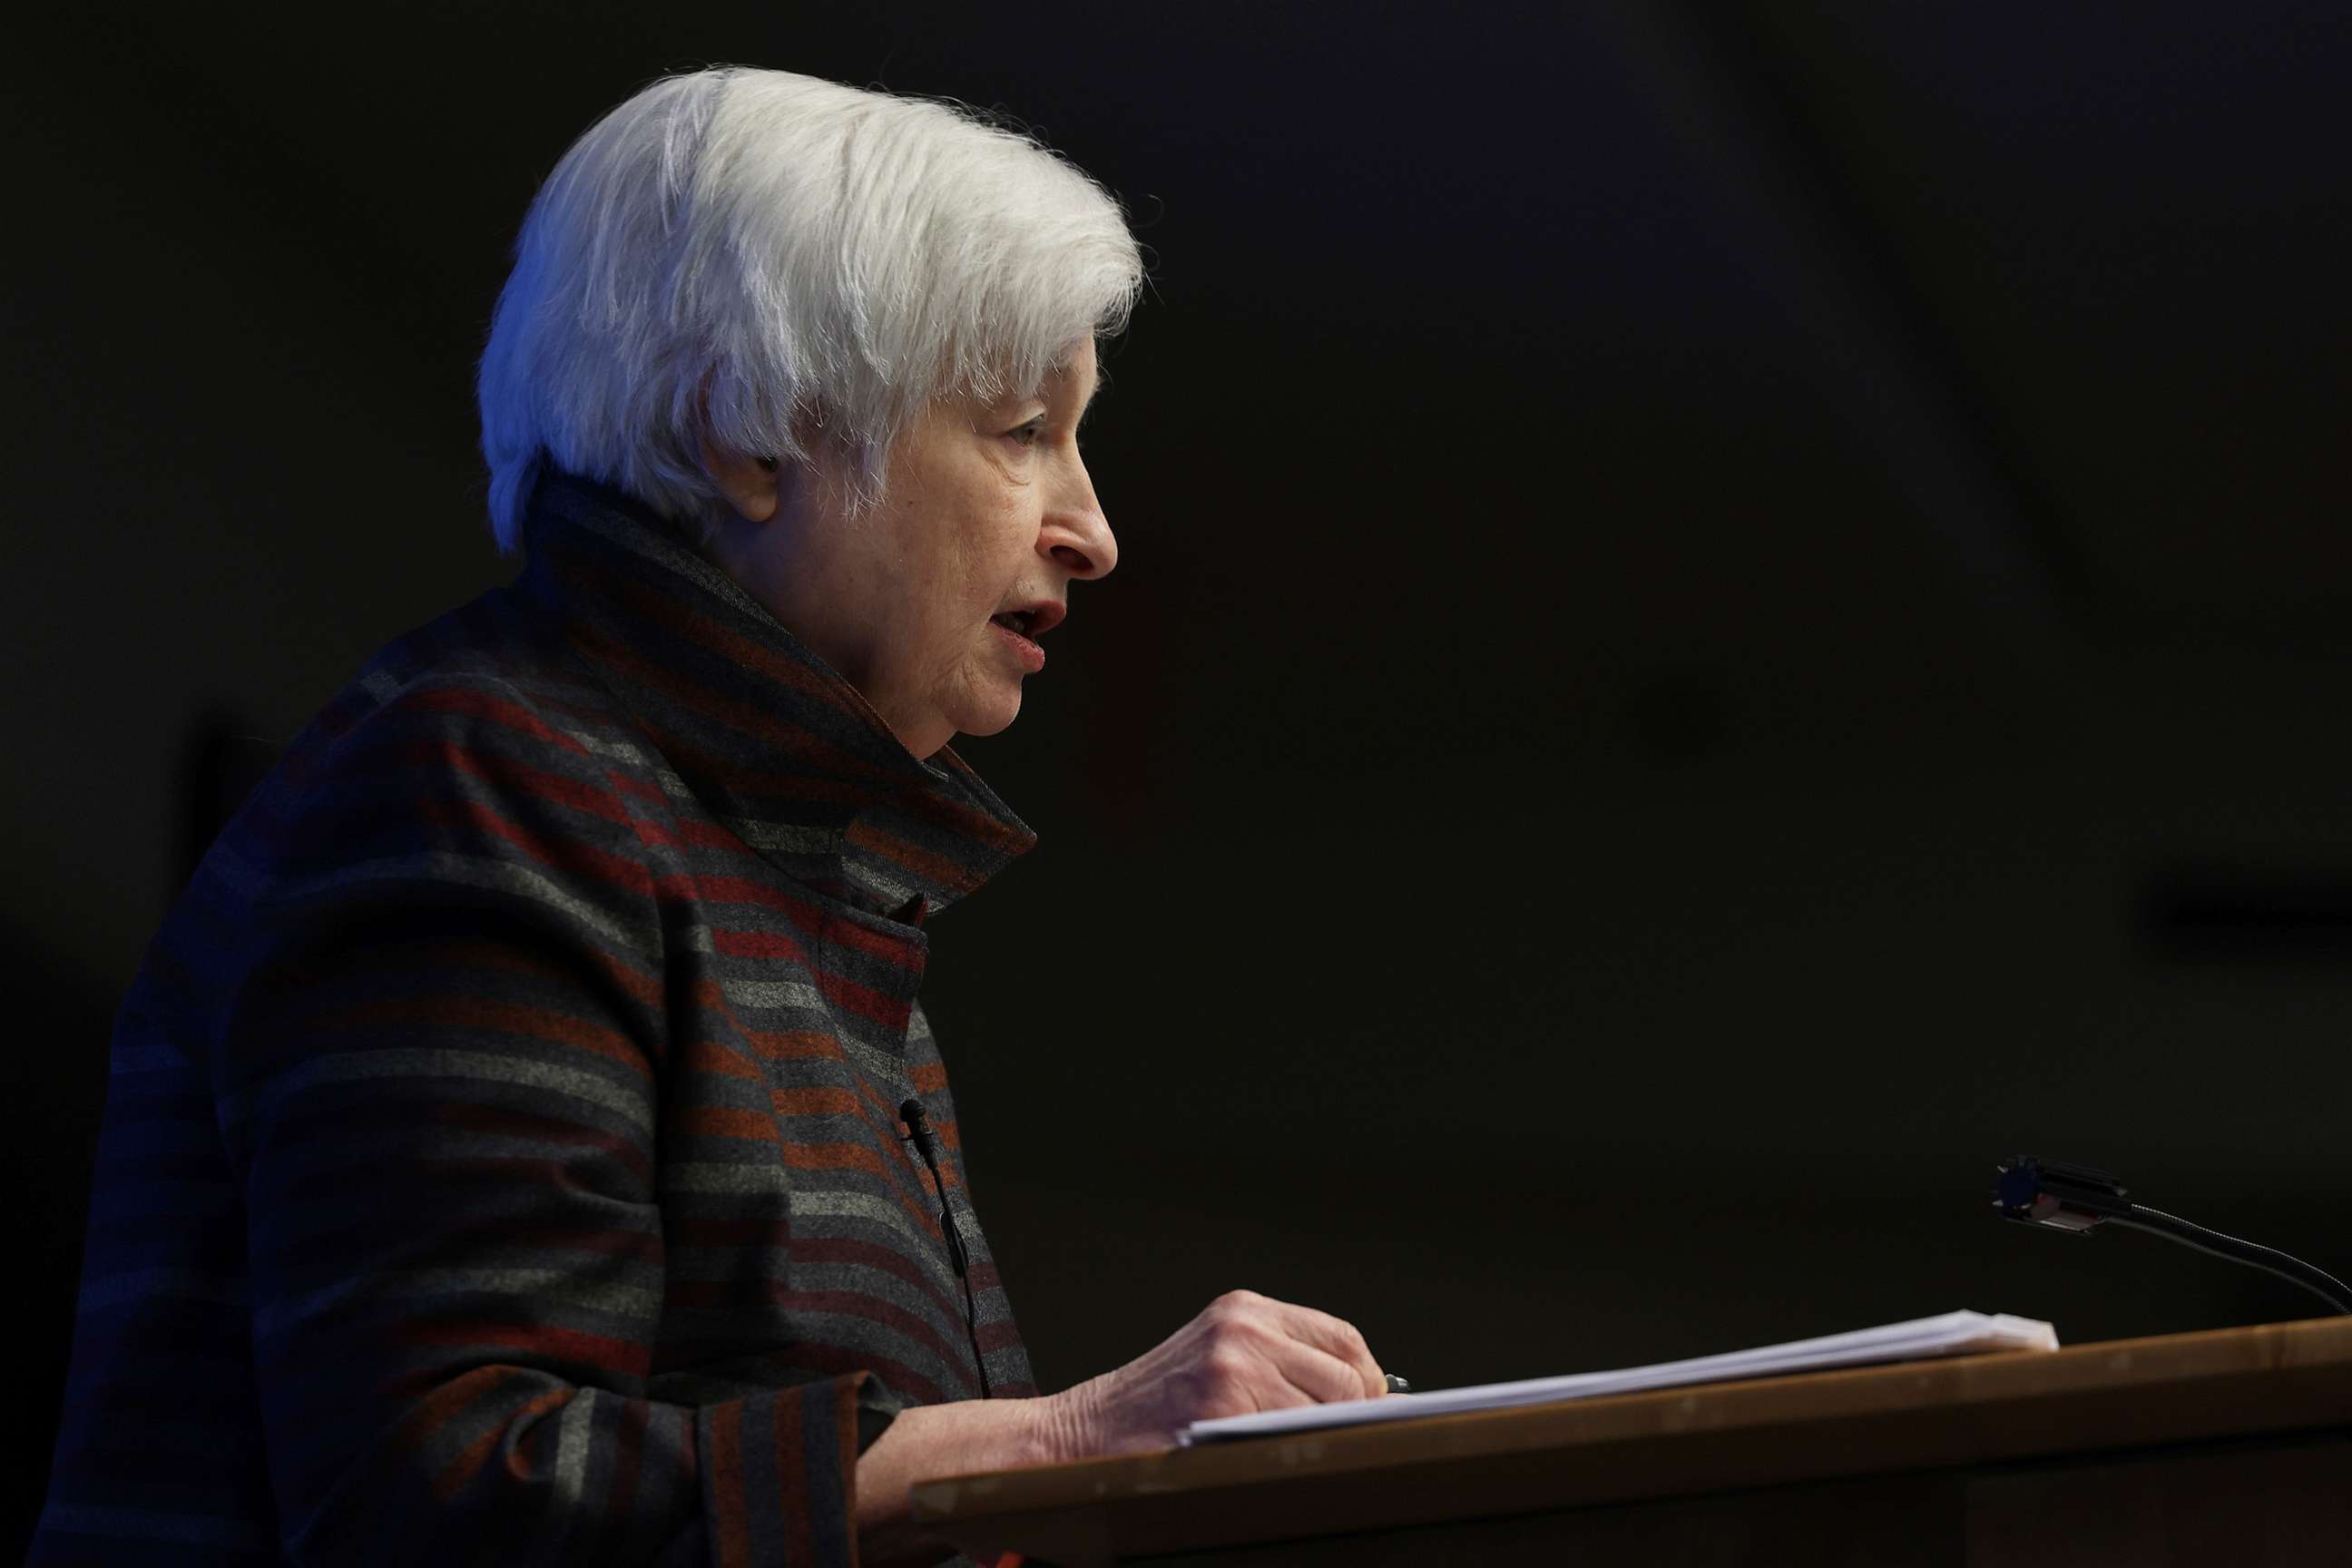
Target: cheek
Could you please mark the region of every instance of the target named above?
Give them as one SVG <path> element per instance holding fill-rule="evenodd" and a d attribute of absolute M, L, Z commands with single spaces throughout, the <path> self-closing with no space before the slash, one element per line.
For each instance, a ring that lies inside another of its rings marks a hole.
<path fill-rule="evenodd" d="M 1004 593 L 1018 580 L 1036 545 L 1042 524 L 1034 496 L 1025 490 L 1002 495 L 989 521 L 986 550 L 989 571 L 998 579 L 997 593 Z"/>
<path fill-rule="evenodd" d="M 1007 495 L 1002 489 L 963 510 L 964 526 L 959 530 L 950 549 L 947 581 L 940 584 L 944 599 L 952 599 L 964 625 L 978 624 L 1003 607 L 1022 580 L 1023 565 L 1039 531 L 1019 494 Z"/>
<path fill-rule="evenodd" d="M 908 628 L 935 662 L 951 665 L 969 657 L 975 646 L 982 644 L 987 629 L 984 623 L 999 607 L 1004 589 L 990 584 L 991 573 L 965 549 L 935 557 L 919 592 L 919 626 Z"/>
<path fill-rule="evenodd" d="M 911 609 L 909 644 L 926 649 L 922 660 L 938 677 L 993 650 L 985 622 L 1008 601 L 1022 580 L 1026 557 L 1034 549 L 1040 527 L 1030 488 L 1014 485 L 992 468 L 927 488 L 904 516 L 897 550 L 904 565 L 898 582 Z"/>

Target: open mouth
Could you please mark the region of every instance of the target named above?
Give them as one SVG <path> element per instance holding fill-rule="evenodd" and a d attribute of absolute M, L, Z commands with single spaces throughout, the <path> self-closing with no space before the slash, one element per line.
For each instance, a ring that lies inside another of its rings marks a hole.
<path fill-rule="evenodd" d="M 1035 617 L 1029 611 L 1014 611 L 999 614 L 991 617 L 992 623 L 1024 637 L 1028 635 Z"/>

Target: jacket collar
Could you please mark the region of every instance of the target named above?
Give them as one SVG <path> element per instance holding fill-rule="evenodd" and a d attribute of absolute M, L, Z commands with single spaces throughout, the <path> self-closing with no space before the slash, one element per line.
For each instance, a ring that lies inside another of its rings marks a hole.
<path fill-rule="evenodd" d="M 925 761 L 909 752 L 861 694 L 645 505 L 608 487 L 551 470 L 534 490 L 524 531 L 529 560 L 517 588 L 557 616 L 566 637 L 635 719 L 678 781 L 749 847 L 819 891 L 919 924 L 923 914 L 961 899 L 1035 842 L 1035 836 L 951 749 Z"/>

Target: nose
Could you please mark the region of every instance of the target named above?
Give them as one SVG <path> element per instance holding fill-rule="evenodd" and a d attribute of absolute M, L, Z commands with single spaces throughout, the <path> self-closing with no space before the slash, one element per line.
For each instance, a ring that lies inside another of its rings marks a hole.
<path fill-rule="evenodd" d="M 1072 456 L 1071 477 L 1047 513 L 1039 543 L 1040 551 L 1076 578 L 1090 580 L 1106 576 L 1117 566 L 1118 544 L 1082 461 Z"/>

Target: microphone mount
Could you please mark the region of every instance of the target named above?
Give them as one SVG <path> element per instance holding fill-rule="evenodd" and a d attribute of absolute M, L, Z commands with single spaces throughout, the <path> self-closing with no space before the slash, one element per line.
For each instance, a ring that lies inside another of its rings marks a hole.
<path fill-rule="evenodd" d="M 2284 1252 L 2211 1230 L 2184 1219 L 2130 1201 L 2124 1184 L 2109 1173 L 2088 1167 L 2021 1155 L 1998 1165 L 1994 1206 L 2002 1218 L 2080 1236 L 2105 1222 L 2158 1236 L 2204 1252 L 2251 1267 L 2294 1283 L 2320 1297 L 2339 1313 L 2352 1315 L 2352 1288 L 2318 1268 Z"/>

